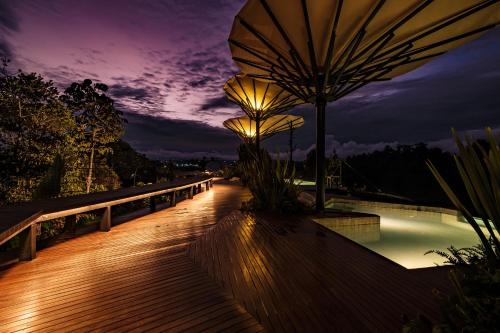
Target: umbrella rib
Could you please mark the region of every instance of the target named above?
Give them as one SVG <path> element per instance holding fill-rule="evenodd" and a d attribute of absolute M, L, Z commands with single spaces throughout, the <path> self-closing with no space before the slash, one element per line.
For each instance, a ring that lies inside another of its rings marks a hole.
<path fill-rule="evenodd" d="M 274 107 L 274 105 L 277 101 L 281 95 L 284 91 L 282 88 L 281 89 L 278 94 L 277 94 L 270 100 L 268 104 L 267 109 L 272 110 Z"/>
<path fill-rule="evenodd" d="M 333 72 L 340 64 L 344 59 L 347 54 L 350 53 L 351 47 L 352 49 L 353 44 L 358 43 L 359 35 L 362 34 L 364 35 L 366 32 L 366 28 L 380 10 L 384 4 L 385 0 L 380 0 L 377 4 L 363 23 L 363 24 L 356 33 L 349 43 L 347 48 L 345 49 L 332 67 L 331 71 Z"/>
<path fill-rule="evenodd" d="M 268 63 L 271 67 L 272 66 L 282 69 L 283 70 L 285 69 L 280 67 L 282 66 L 264 57 L 254 50 L 249 47 L 231 39 L 229 39 L 228 42 L 251 54 L 261 60 Z"/>
<path fill-rule="evenodd" d="M 384 57 L 384 56 L 393 52 L 399 48 L 409 43 L 413 43 L 438 31 L 444 28 L 473 14 L 494 4 L 498 2 L 498 0 L 486 0 L 479 4 L 470 7 L 456 14 L 450 18 L 444 20 L 444 22 L 438 24 L 432 28 L 417 35 L 404 42 L 399 45 L 395 46 L 376 57 L 376 59 Z"/>
<path fill-rule="evenodd" d="M 308 69 L 304 61 L 300 56 L 300 55 L 291 41 L 285 31 L 272 11 L 268 4 L 266 0 L 260 0 L 261 3 L 268 15 L 271 19 L 273 23 L 280 33 L 283 38 L 295 55 L 297 59 L 302 66 L 303 68 L 310 77 L 312 73 L 308 73 Z"/>
<path fill-rule="evenodd" d="M 242 18 L 238 16 L 238 18 L 242 25 L 251 33 L 256 37 L 272 51 L 276 56 L 284 58 L 287 63 L 293 68 L 293 64 L 291 63 L 271 44 L 254 28 L 247 22 Z"/>
<path fill-rule="evenodd" d="M 307 44 L 309 53 L 310 61 L 313 71 L 313 77 L 315 81 L 316 84 L 317 94 L 320 89 L 318 79 L 318 67 L 316 59 L 311 28 L 309 20 L 309 16 L 307 7 L 306 0 L 301 0 L 303 15 L 307 33 L 308 37 Z"/>
<path fill-rule="evenodd" d="M 279 80 L 277 80 L 277 82 L 282 88 L 287 90 L 291 92 L 293 94 L 300 97 L 304 100 L 307 100 L 307 94 L 303 94 L 303 92 L 300 86 L 298 86 L 300 90 L 300 91 L 294 88 L 292 83 L 290 82 L 279 73 L 277 72 L 273 74 L 279 76 Z"/>
<path fill-rule="evenodd" d="M 340 19 L 340 15 L 342 10 L 343 4 L 343 0 L 339 0 L 337 3 L 337 6 L 335 15 L 332 29 L 328 46 L 324 69 L 325 73 L 325 82 L 328 82 L 329 80 L 331 66 L 332 64 L 331 63 L 333 59 L 333 51 L 335 46 L 336 38 L 336 34 L 338 26 L 338 23 Z"/>
<path fill-rule="evenodd" d="M 435 1 L 433 0 L 426 0 L 420 4 L 413 10 L 407 15 L 399 21 L 387 31 L 363 49 L 354 57 L 353 61 L 357 60 L 361 57 L 367 52 L 378 44 L 382 40 L 388 35 L 393 34 L 399 28 L 409 20 L 415 16 L 423 10 L 432 3 Z"/>
<path fill-rule="evenodd" d="M 387 43 L 392 39 L 394 35 L 388 35 L 386 39 L 382 41 L 379 45 L 368 57 L 365 61 L 359 65 L 354 67 L 354 73 L 350 74 L 349 72 L 350 70 L 347 71 L 349 76 L 346 81 L 348 81 L 355 77 L 366 65 L 370 63 L 370 62 L 378 52 L 380 52 Z"/>
<path fill-rule="evenodd" d="M 333 86 L 333 90 L 332 94 L 335 94 L 337 89 L 337 85 L 339 84 L 340 80 L 341 79 L 346 68 L 355 52 L 356 49 L 359 45 L 365 33 L 364 31 L 361 33 L 357 33 L 357 38 L 354 44 L 352 44 L 353 46 L 349 52 L 348 56 L 346 60 L 343 64 L 340 70 L 336 73 L 335 78 L 335 80 Z"/>
<path fill-rule="evenodd" d="M 238 98 L 235 99 L 239 105 L 243 108 L 244 104 L 244 97 L 239 94 L 234 88 L 231 84 L 228 84 L 229 88 L 236 94 Z M 235 79 L 238 83 L 237 77 L 235 77 Z M 244 91 L 240 84 L 240 88 L 241 86 L 243 93 Z"/>
<path fill-rule="evenodd" d="M 263 95 L 261 103 L 261 108 L 262 110 L 266 110 L 268 108 L 266 107 L 268 106 L 264 105 L 266 96 L 270 85 L 270 83 L 267 83 L 266 88 Z"/>
<path fill-rule="evenodd" d="M 386 70 L 367 80 L 357 84 L 356 86 L 352 86 L 352 88 L 345 89 L 338 94 L 335 98 L 335 100 L 337 100 L 349 94 L 358 89 L 371 82 L 375 81 L 380 77 L 388 73 L 392 70 L 392 68 Z"/>
<path fill-rule="evenodd" d="M 363 70 L 361 70 L 361 73 L 364 73 L 372 71 L 372 72 L 376 71 L 380 68 L 392 62 L 397 61 L 399 60 L 401 55 L 405 52 L 411 49 L 414 46 L 411 44 L 406 46 L 406 47 L 390 57 L 385 59 L 381 62 L 377 62 L 367 67 Z M 375 68 L 375 70 L 371 69 Z"/>
<path fill-rule="evenodd" d="M 309 94 L 313 94 L 312 90 L 311 92 L 308 82 L 309 84 L 310 79 L 307 78 L 307 73 L 304 73 L 302 69 L 297 60 L 297 58 L 294 53 L 293 50 L 289 50 L 289 52 L 295 65 L 297 71 L 299 75 L 303 81 Z"/>
<path fill-rule="evenodd" d="M 257 112 L 257 102 L 256 91 L 256 87 L 255 80 L 252 80 L 253 91 L 254 95 L 253 98 L 254 96 L 254 106 L 253 106 L 256 112 Z"/>
<path fill-rule="evenodd" d="M 288 75 L 292 81 L 297 81 L 293 79 L 293 75 L 285 66 L 285 71 Z M 307 95 L 307 94 L 303 89 L 301 85 L 299 85 L 301 84 L 297 85 L 299 90 L 301 91 L 303 95 Z M 306 88 L 308 91 L 308 92 L 313 93 L 311 92 L 310 91 L 308 86 L 306 83 Z M 281 58 L 278 58 L 279 63 L 281 60 Z"/>
<path fill-rule="evenodd" d="M 424 52 L 429 50 L 440 46 L 451 42 L 477 34 L 490 29 L 498 25 L 498 23 L 497 23 L 489 25 L 476 29 L 470 31 L 450 38 L 421 47 L 417 49 L 412 50 L 406 54 L 403 55 L 406 55 L 411 56 L 419 53 Z"/>
<path fill-rule="evenodd" d="M 236 80 L 242 91 L 246 98 L 246 100 L 248 104 L 249 109 L 252 110 L 250 99 L 247 93 L 246 92 L 246 91 L 243 87 L 238 77 L 236 77 Z"/>

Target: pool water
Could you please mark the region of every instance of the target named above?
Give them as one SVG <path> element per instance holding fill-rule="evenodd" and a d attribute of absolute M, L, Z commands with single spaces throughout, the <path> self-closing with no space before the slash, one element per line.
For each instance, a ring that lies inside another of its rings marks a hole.
<path fill-rule="evenodd" d="M 435 253 L 424 255 L 428 250 L 439 250 L 444 251 L 452 245 L 457 248 L 470 247 L 479 243 L 479 239 L 471 227 L 465 222 L 459 221 L 455 216 L 436 212 L 431 212 L 403 209 L 358 205 L 350 203 L 330 203 L 327 207 L 339 209 L 376 214 L 380 216 L 380 225 L 339 226 L 331 229 L 358 243 L 407 268 L 416 268 L 429 267 L 444 263 L 445 259 Z"/>

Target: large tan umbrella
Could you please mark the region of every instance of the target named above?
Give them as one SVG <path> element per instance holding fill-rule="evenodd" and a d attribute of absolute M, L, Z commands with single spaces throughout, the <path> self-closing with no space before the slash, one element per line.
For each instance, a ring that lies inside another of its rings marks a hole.
<path fill-rule="evenodd" d="M 224 90 L 229 100 L 234 103 L 240 106 L 247 116 L 254 121 L 256 135 L 255 140 L 257 151 L 259 151 L 260 139 L 260 131 L 258 129 L 262 121 L 272 116 L 285 111 L 294 106 L 305 103 L 301 99 L 292 94 L 278 85 L 269 82 L 265 82 L 240 74 L 238 74 L 227 81 L 224 86 Z"/>
<path fill-rule="evenodd" d="M 232 56 L 242 72 L 252 77 L 274 82 L 299 98 L 316 105 L 316 146 L 317 150 L 316 173 L 316 210 L 324 210 L 325 107 L 327 102 L 336 100 L 373 81 L 386 80 L 410 71 L 451 49 L 477 36 L 496 25 L 500 19 L 500 5 L 499 0 L 301 0 L 248 0 L 235 18 L 229 39 Z"/>
<path fill-rule="evenodd" d="M 277 133 L 292 129 L 298 128 L 304 124 L 304 120 L 302 116 L 286 115 L 273 115 L 275 116 L 270 116 L 260 122 L 259 133 L 261 138 L 265 139 L 270 137 Z M 257 128 L 255 120 L 252 119 L 247 116 L 241 116 L 243 117 L 232 118 L 224 121 L 223 125 L 235 133 L 244 141 L 248 143 L 255 142 L 257 135 Z"/>

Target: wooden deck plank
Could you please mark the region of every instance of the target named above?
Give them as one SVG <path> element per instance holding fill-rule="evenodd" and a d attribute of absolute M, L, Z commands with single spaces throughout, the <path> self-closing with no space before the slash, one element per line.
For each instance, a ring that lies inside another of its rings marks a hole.
<path fill-rule="evenodd" d="M 114 332 L 132 331 L 181 332 L 201 331 L 218 332 L 260 332 L 264 330 L 280 332 L 399 332 L 401 328 L 401 313 L 414 315 L 419 311 L 434 319 L 438 318 L 436 306 L 430 295 L 431 280 L 439 287 L 444 287 L 445 271 L 434 275 L 433 270 L 409 271 L 304 218 L 254 216 L 235 211 L 250 194 L 236 185 L 218 184 L 212 190 L 194 196 L 194 200 L 181 201 L 176 206 L 144 216 L 116 226 L 108 233 L 92 233 L 56 244 L 39 252 L 37 260 L 19 264 L 0 272 L 0 331 L 8 332 L 21 330 L 46 332 L 91 331 Z"/>
<path fill-rule="evenodd" d="M 214 331 L 232 326 L 243 331 L 262 331 L 262 327 L 256 320 L 187 255 L 188 245 L 204 234 L 223 217 L 241 206 L 241 201 L 248 198 L 248 192 L 239 186 L 221 184 L 208 191 L 196 195 L 193 200 L 183 201 L 172 207 L 116 226 L 106 234 L 95 232 L 59 243 L 40 251 L 36 261 L 21 263 L 0 272 L 0 332 L 12 332 L 21 330 L 46 332 L 91 331 L 122 331 L 126 329 L 139 331 L 168 329 L 172 331 L 208 329 Z"/>
<path fill-rule="evenodd" d="M 401 317 L 403 313 L 412 316 L 422 313 L 435 320 L 439 320 L 439 311 L 436 303 L 432 298 L 430 279 L 421 282 L 419 276 L 431 276 L 433 272 L 424 272 L 417 274 L 377 255 L 305 218 L 254 216 L 236 211 L 214 227 L 210 237 L 199 238 L 191 247 L 192 258 L 202 267 L 208 262 L 202 257 L 209 246 L 222 257 L 217 260 L 233 263 L 225 265 L 219 265 L 215 268 L 242 274 L 238 285 L 224 284 L 226 288 L 235 288 L 229 292 L 269 330 L 287 332 L 292 330 L 305 331 L 378 332 L 400 332 L 402 327 Z M 223 279 L 228 272 L 212 272 L 215 279 Z M 233 267 L 238 262 L 241 268 Z M 252 305 L 261 303 L 261 307 Z M 267 317 L 263 319 L 263 310 Z M 223 249 L 218 253 L 217 248 Z"/>

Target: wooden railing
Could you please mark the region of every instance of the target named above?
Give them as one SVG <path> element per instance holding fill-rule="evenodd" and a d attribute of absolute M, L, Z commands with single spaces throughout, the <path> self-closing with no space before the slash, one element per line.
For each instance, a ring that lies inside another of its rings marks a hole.
<path fill-rule="evenodd" d="M 113 191 L 100 192 L 76 196 L 29 202 L 0 208 L 0 246 L 16 235 L 20 235 L 19 260 L 33 260 L 36 256 L 36 248 L 37 224 L 58 218 L 66 217 L 66 223 L 70 224 L 76 222 L 76 215 L 89 212 L 96 211 L 101 215 L 99 227 L 100 231 L 109 231 L 111 227 L 111 210 L 113 206 L 139 200 L 148 199 L 151 212 L 156 210 L 156 197 L 168 194 L 170 206 L 175 206 L 178 194 L 182 192 L 187 192 L 188 198 L 192 199 L 195 194 L 201 192 L 203 184 L 208 191 L 214 182 L 212 177 L 197 177 L 144 186 L 142 187 L 126 188 Z"/>

